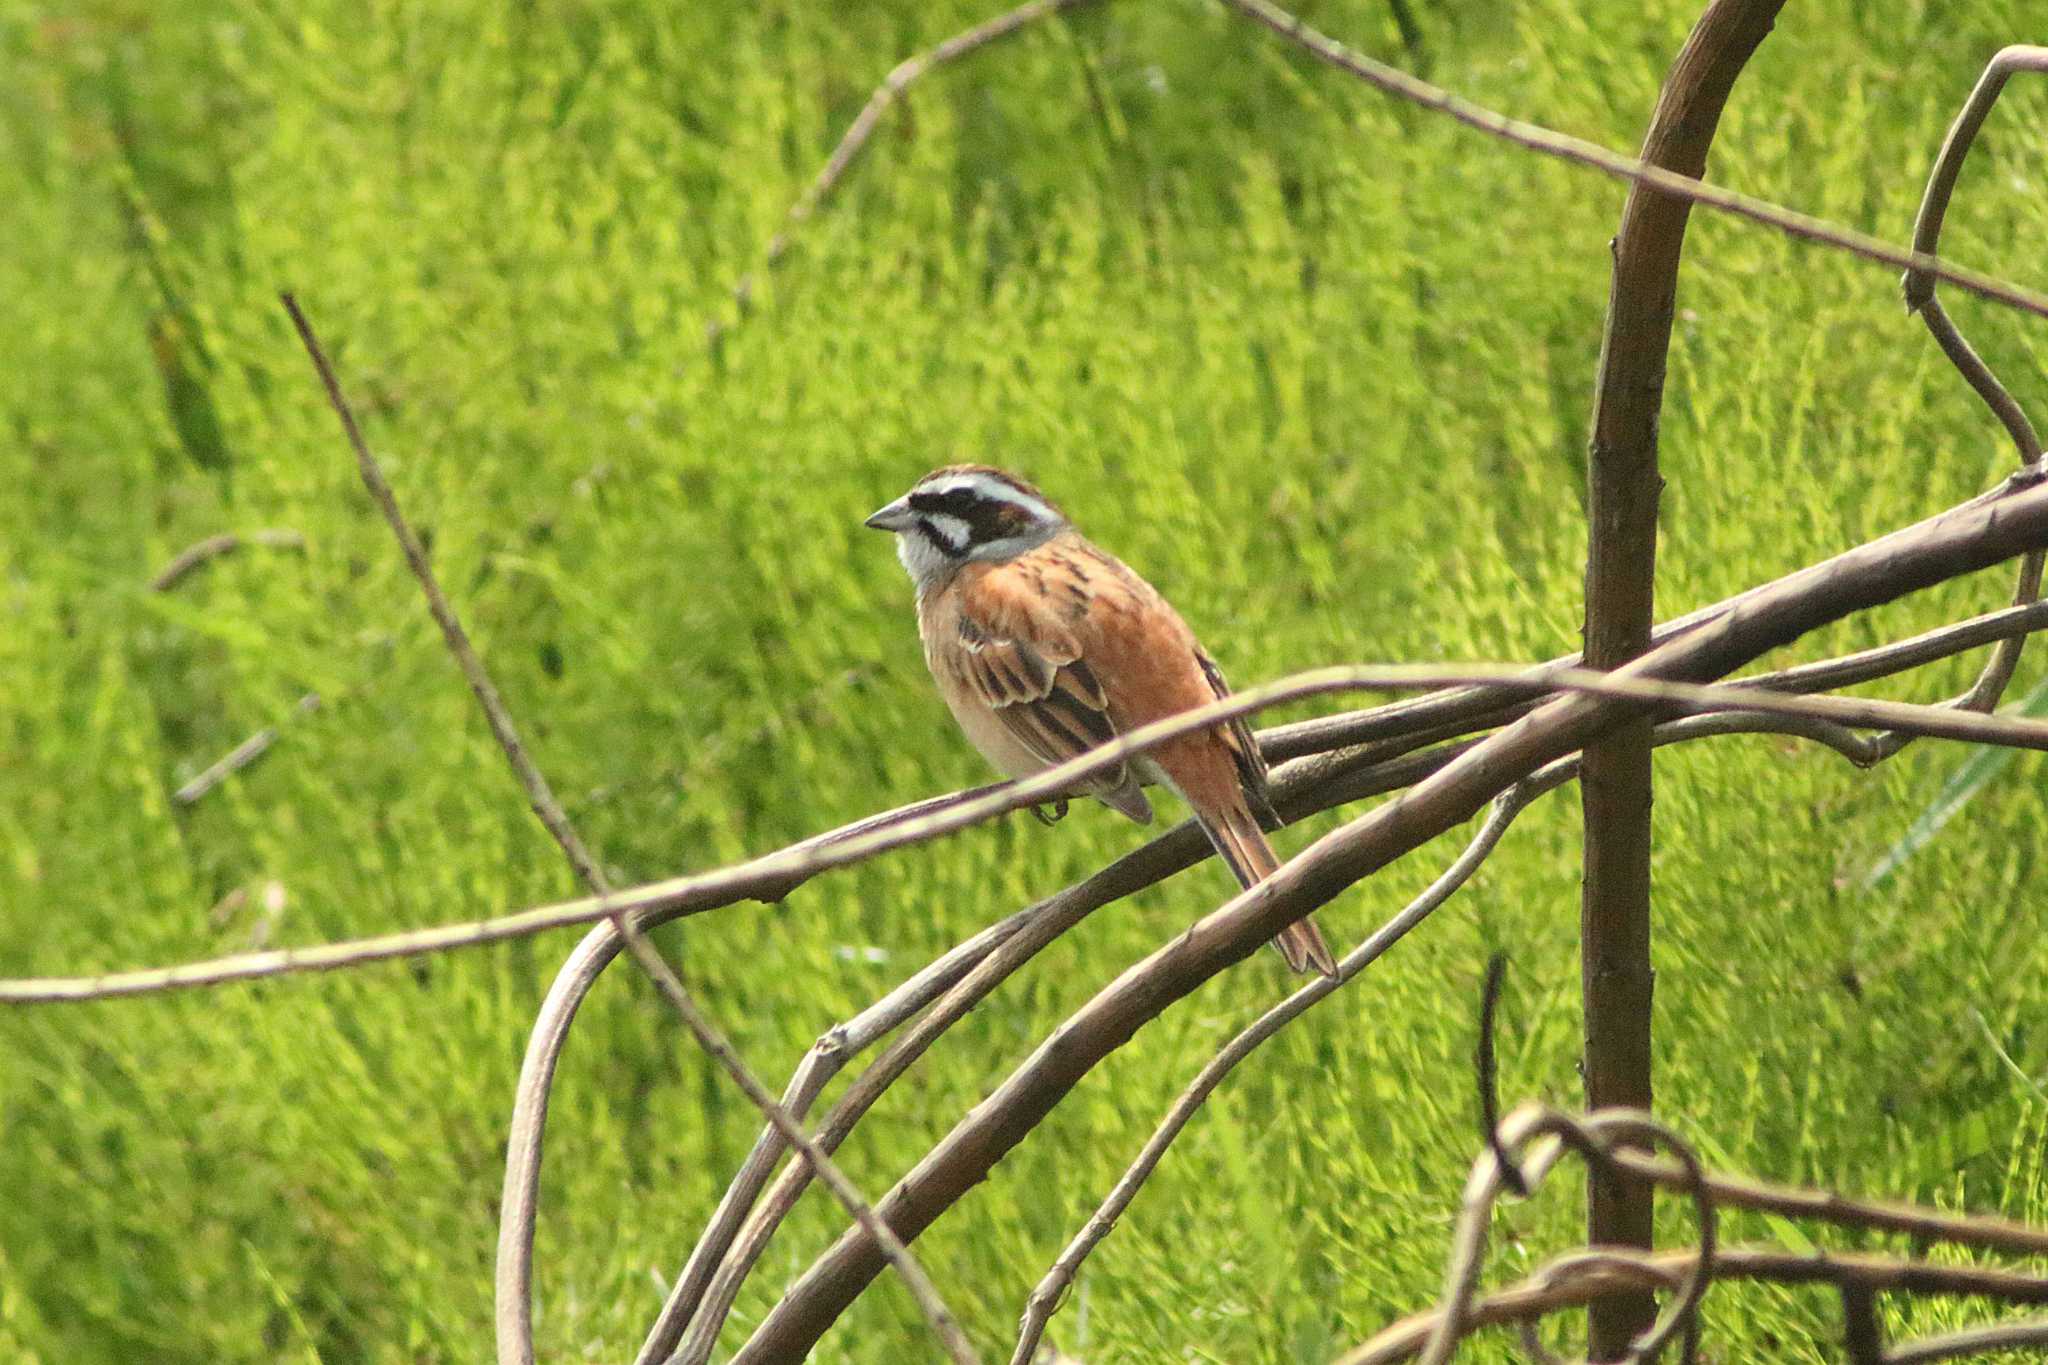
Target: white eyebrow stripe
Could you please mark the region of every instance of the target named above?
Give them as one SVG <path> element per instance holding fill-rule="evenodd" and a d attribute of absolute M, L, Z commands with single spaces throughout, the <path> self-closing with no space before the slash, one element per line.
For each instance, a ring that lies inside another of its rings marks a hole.
<path fill-rule="evenodd" d="M 1057 515 L 1048 503 L 1017 488 L 1007 482 L 982 473 L 967 473 L 953 476 L 922 486 L 915 491 L 941 497 L 956 491 L 968 491 L 985 500 L 1005 503 L 1023 508 L 1040 520 L 1055 520 Z"/>

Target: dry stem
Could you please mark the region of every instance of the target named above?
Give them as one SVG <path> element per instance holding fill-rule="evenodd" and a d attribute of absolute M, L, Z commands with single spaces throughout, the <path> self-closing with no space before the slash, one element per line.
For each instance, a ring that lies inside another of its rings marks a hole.
<path fill-rule="evenodd" d="M 453 656 L 477 700 L 534 812 L 559 845 L 579 879 L 602 899 L 611 891 L 603 872 L 582 843 L 545 778 L 524 747 L 512 717 L 433 572 L 424 547 L 403 514 L 375 456 L 366 443 L 325 352 L 292 294 L 280 297 L 319 376 L 356 457 L 361 478 L 394 535 Z M 970 1344 L 921 1267 L 844 1175 L 797 1126 L 693 1001 L 686 987 L 642 932 L 620 913 L 608 917 L 637 963 L 646 971 L 700 1045 L 803 1156 L 860 1225 L 876 1239 L 957 1365 L 972 1365 L 976 1358 Z M 518 1300 L 498 1302 L 500 1365 L 532 1365 L 530 1280 Z"/>

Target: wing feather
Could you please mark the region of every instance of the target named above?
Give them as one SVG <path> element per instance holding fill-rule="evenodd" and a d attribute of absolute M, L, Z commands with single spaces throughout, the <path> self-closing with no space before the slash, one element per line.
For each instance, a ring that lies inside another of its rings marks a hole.
<path fill-rule="evenodd" d="M 1229 749 L 1250 809 L 1261 825 L 1268 829 L 1277 828 L 1280 821 L 1271 804 L 1268 788 L 1268 766 L 1254 736 L 1248 717 L 1238 717 L 1219 728 L 1218 732 Z M 1220 700 L 1231 696 L 1228 685 L 1215 661 L 1198 647 L 1196 657 L 1214 695 Z"/>
<path fill-rule="evenodd" d="M 988 594 L 977 605 L 962 603 L 955 655 L 961 680 L 985 701 L 1010 732 L 1034 754 L 1049 765 L 1064 762 L 1113 739 L 1118 731 L 1108 715 L 1108 696 L 1085 661 L 1071 632 L 1049 614 L 1024 608 L 1015 594 Z M 1089 791 L 1107 791 L 1132 785 L 1129 764 L 1122 764 L 1089 782 Z"/>

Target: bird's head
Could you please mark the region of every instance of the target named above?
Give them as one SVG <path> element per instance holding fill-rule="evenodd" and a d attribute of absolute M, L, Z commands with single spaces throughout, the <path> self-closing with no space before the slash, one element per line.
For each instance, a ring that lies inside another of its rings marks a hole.
<path fill-rule="evenodd" d="M 1002 470 L 982 465 L 954 465 L 924 475 L 907 493 L 867 517 L 866 527 L 897 533 L 899 558 L 920 588 L 949 575 L 965 562 L 978 560 L 999 562 L 1028 551 L 1065 529 L 1068 524 L 1061 511 L 1031 484 Z"/>

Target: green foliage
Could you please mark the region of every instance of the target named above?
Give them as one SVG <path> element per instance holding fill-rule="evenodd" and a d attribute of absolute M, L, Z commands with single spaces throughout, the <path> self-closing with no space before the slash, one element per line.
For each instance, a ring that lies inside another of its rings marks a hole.
<path fill-rule="evenodd" d="M 560 857 L 525 811 L 354 472 L 274 292 L 299 290 L 543 767 L 622 881 L 706 867 L 984 774 L 930 694 L 891 551 L 859 518 L 936 462 L 985 457 L 1027 470 L 1177 601 L 1240 683 L 1327 661 L 1540 658 L 1571 646 L 1579 617 L 1584 446 L 1619 187 L 1386 102 L 1202 4 L 1111 5 L 1030 34 L 923 84 L 713 357 L 703 331 L 881 72 L 992 8 L 984 3 L 734 6 L 613 2 L 1 3 L 0 346 L 0 969 L 11 976 L 170 961 L 478 916 L 571 892 Z M 39 1361 L 472 1360 L 484 1352 L 503 1128 L 526 1026 L 569 938 L 561 935 L 401 965 L 175 997 L 0 1014 L 0 1357 Z M 1738 738 L 1659 754 L 1658 1086 L 1665 1115 L 1758 1173 L 2044 1218 L 2043 1110 L 2022 1077 L 2048 1069 L 2035 852 L 2047 812 L 2031 756 L 1879 887 L 1859 883 L 1955 763 L 1930 742 L 1871 775 L 1785 742 Z M 1085 1359 L 1316 1360 L 1434 1295 L 1453 1199 L 1475 1145 L 1469 1035 L 1486 951 L 1511 948 L 1503 1093 L 1575 1101 L 1577 819 L 1567 795 L 1530 812 L 1477 882 L 1359 985 L 1280 1037 L 1223 1087 L 1087 1271 L 1053 1338 Z M 2002 440 L 1873 267 L 1699 214 L 1668 377 L 1661 602 L 1675 613 L 1966 497 L 2002 472 Z M 539 1242 L 538 1321 L 544 1359 L 623 1359 L 758 1123 L 627 968 L 584 1009 L 557 1086 Z M 980 923 L 1071 880 L 1141 836 L 1092 808 L 1049 831 L 1019 819 L 662 933 L 753 1064 L 782 1075 L 812 1038 Z M 1736 93 L 1713 167 L 1717 179 L 1902 239 L 1939 134 L 1989 51 L 2029 32 L 2030 5 L 1792 6 Z M 1206 1055 L 1289 985 L 1263 954 L 1143 1032 L 918 1247 L 980 1341 L 1006 1341 L 1024 1293 Z M 1621 147 L 1634 142 L 1693 6 L 1417 3 L 1431 76 L 1486 103 Z M 1213 863 L 1096 916 L 961 1025 L 855 1135 L 842 1159 L 878 1193 L 1064 1013 L 1229 889 Z M 2041 83 L 2016 81 L 1965 175 L 1946 251 L 1973 264 L 2024 271 L 2048 229 Z M 1724 1288 L 1712 1313 L 1726 1358 L 1829 1359 L 1834 1310 L 1822 1294 Z M 1991 606 L 2006 589 L 1985 575 L 1823 632 L 1799 657 L 1865 646 Z M 822 1358 L 885 1362 L 925 1349 L 908 1299 L 883 1285 L 831 1337 Z M 312 688 L 328 699 L 261 764 L 189 810 L 171 790 Z M 1323 914 L 1333 940 L 1353 943 L 1442 866 L 1449 840 L 1395 865 Z M 1958 314 L 2026 401 L 2044 401 L 2042 327 L 1965 301 Z M 304 532 L 304 555 L 247 550 L 154 597 L 140 585 L 200 536 L 268 524 Z M 739 1304 L 732 1342 L 843 1221 L 814 1195 Z M 1577 1208 L 1561 1194 L 1507 1213 L 1501 1275 L 1574 1238 Z M 1326 30 L 1406 62 L 1388 6 L 1349 0 L 1313 7 Z M 1945 696 L 1975 664 L 1958 660 L 1884 692 Z"/>

